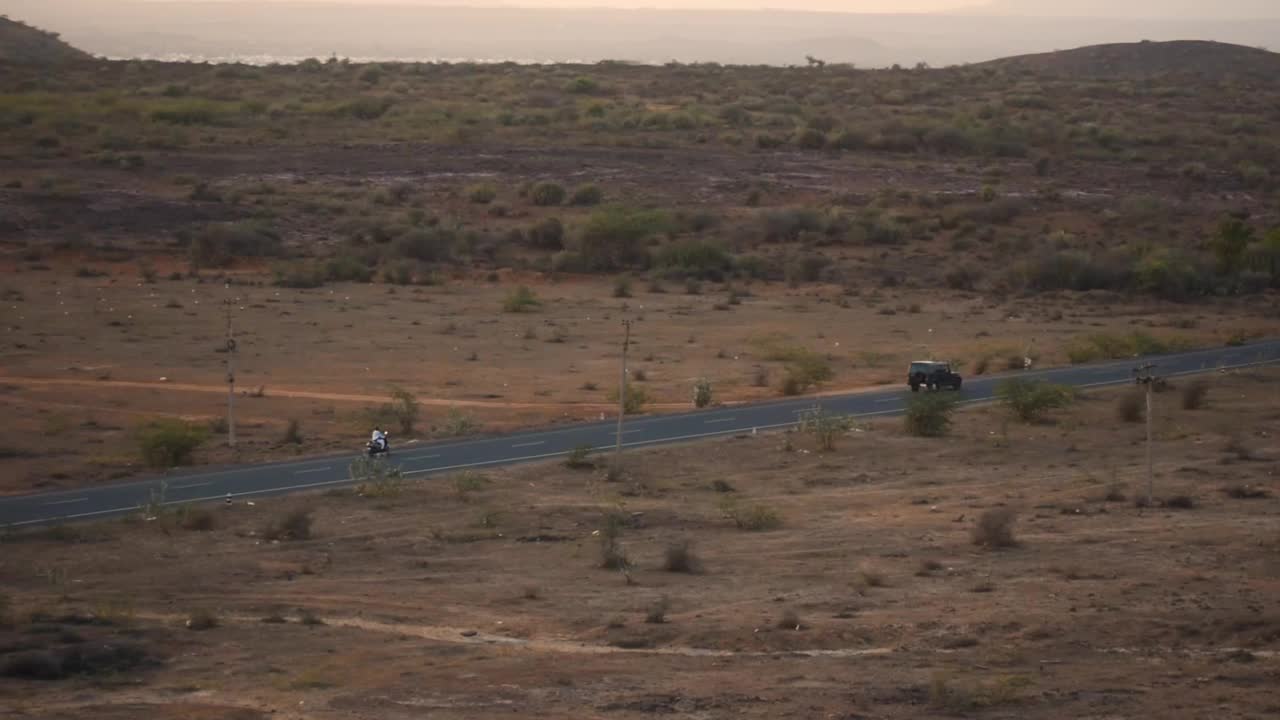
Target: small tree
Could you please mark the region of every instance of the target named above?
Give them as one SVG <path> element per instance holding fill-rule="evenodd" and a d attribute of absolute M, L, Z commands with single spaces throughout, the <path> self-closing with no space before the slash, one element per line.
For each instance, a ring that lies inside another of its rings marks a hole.
<path fill-rule="evenodd" d="M 694 405 L 699 409 L 707 407 L 711 404 L 713 397 L 713 392 L 711 384 L 709 380 L 705 378 L 700 378 L 695 382 L 694 393 Z"/>
<path fill-rule="evenodd" d="M 1034 381 L 1019 379 L 1013 379 L 1001 383 L 997 388 L 997 395 L 1005 406 L 1021 421 L 1027 423 L 1042 421 L 1049 411 L 1069 405 L 1074 400 L 1074 393 L 1071 388 L 1038 380 Z"/>
<path fill-rule="evenodd" d="M 1210 242 L 1210 246 L 1218 262 L 1218 269 L 1224 273 L 1233 273 L 1239 270 L 1245 251 L 1254 239 L 1254 232 L 1253 228 L 1240 219 L 1232 218 L 1222 223 L 1219 227 L 1216 235 Z"/>
<path fill-rule="evenodd" d="M 194 424 L 178 419 L 159 419 L 141 426 L 135 432 L 135 440 L 143 460 L 150 466 L 159 468 L 179 466 L 190 463 L 193 453 L 208 437 L 209 431 L 206 426 Z"/>
<path fill-rule="evenodd" d="M 398 424 L 401 433 L 407 435 L 414 432 L 420 412 L 420 407 L 414 395 L 403 388 L 392 387 L 392 402 L 389 406 L 390 413 L 395 419 Z"/>
<path fill-rule="evenodd" d="M 626 388 L 626 397 L 623 403 L 624 413 L 628 415 L 641 413 L 644 406 L 649 400 L 648 391 L 644 388 L 636 385 L 628 384 Z M 612 402 L 617 402 L 619 398 L 619 393 L 616 388 L 610 393 L 609 400 Z"/>
<path fill-rule="evenodd" d="M 590 206 L 597 205 L 603 201 L 603 193 L 598 186 L 591 184 L 584 184 L 575 189 L 570 199 L 570 204 L 580 206 Z"/>
<path fill-rule="evenodd" d="M 526 286 L 519 286 L 509 293 L 504 300 L 503 307 L 503 312 L 514 313 L 529 312 L 539 307 L 541 303 L 531 289 Z"/>
<path fill-rule="evenodd" d="M 403 475 L 400 466 L 391 466 L 383 456 L 368 457 L 360 456 L 349 467 L 349 476 L 355 483 L 355 493 L 363 497 L 391 497 L 399 494 L 403 486 Z"/>
<path fill-rule="evenodd" d="M 800 430 L 813 434 L 823 452 L 834 450 L 836 438 L 854 428 L 852 419 L 847 416 L 831 414 L 819 408 L 802 413 L 800 420 Z"/>
<path fill-rule="evenodd" d="M 913 395 L 908 404 L 904 418 L 905 429 L 909 434 L 919 437 L 940 437 L 946 435 L 951 423 L 951 414 L 955 411 L 956 403 L 952 396 L 932 393 Z"/>
<path fill-rule="evenodd" d="M 497 191 L 491 184 L 479 184 L 470 187 L 467 191 L 468 198 L 472 203 L 481 204 L 488 204 L 497 198 Z"/>
<path fill-rule="evenodd" d="M 544 207 L 561 205 L 565 200 L 567 193 L 564 187 L 558 184 L 549 182 L 544 182 L 534 186 L 530 194 L 531 199 L 535 205 Z"/>

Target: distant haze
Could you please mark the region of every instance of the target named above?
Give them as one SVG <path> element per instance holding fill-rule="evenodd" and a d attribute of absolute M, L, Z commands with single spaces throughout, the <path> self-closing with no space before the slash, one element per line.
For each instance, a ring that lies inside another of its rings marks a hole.
<path fill-rule="evenodd" d="M 672 61 L 750 64 L 804 64 L 806 55 L 864 66 L 957 64 L 1099 43 L 1186 39 L 1215 40 L 1253 46 L 1280 47 L 1280 0 L 903 0 L 563 0 L 105 0 L 0 0 L 0 12 L 55 32 L 82 49 L 107 57 L 269 62 L 335 55 L 360 60 L 451 60 L 541 62 L 620 60 L 653 63 Z M 731 9 L 785 5 L 785 10 Z"/>

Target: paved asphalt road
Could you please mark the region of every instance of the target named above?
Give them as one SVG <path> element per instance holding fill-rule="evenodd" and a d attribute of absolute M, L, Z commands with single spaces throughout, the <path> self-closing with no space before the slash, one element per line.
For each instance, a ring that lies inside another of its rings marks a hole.
<path fill-rule="evenodd" d="M 173 474 L 163 478 L 51 493 L 0 498 L 0 528 L 123 515 L 141 508 L 165 482 L 165 504 L 182 504 L 278 494 L 347 484 L 349 464 L 364 444 L 365 437 L 354 437 L 351 455 Z M 627 419 L 624 429 L 624 446 L 635 447 L 786 427 L 796 424 L 800 414 L 820 403 L 823 410 L 865 418 L 902 413 L 910 393 L 904 386 L 820 399 L 811 397 L 782 401 L 724 407 L 696 412 Z M 393 445 L 392 459 L 412 479 L 469 468 L 506 465 L 562 456 L 583 445 L 606 450 L 615 445 L 615 420 L 477 439 L 426 444 Z M 1158 365 L 1156 373 L 1167 377 L 1280 362 L 1280 339 L 1232 348 L 1219 348 L 1143 359 Z M 1019 373 L 1015 375 L 1088 388 L 1132 382 L 1133 360 Z M 992 400 L 997 383 L 1009 375 L 967 379 L 960 397 L 965 404 Z"/>

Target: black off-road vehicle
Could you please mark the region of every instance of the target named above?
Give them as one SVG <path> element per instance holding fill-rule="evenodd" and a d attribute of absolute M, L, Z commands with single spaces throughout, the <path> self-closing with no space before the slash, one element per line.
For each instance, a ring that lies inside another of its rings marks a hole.
<path fill-rule="evenodd" d="M 918 392 L 922 386 L 929 390 L 939 390 L 943 389 L 960 390 L 962 385 L 962 377 L 957 373 L 953 372 L 951 364 L 947 362 L 925 361 L 916 361 L 911 363 L 908 374 L 908 384 L 913 392 Z"/>

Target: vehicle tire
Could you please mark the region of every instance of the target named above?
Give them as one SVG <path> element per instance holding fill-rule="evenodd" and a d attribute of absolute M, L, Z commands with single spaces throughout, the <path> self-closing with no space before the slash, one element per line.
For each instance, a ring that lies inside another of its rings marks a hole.
<path fill-rule="evenodd" d="M 958 379 L 953 382 L 952 389 L 955 391 L 960 392 L 962 385 L 962 380 Z"/>
<path fill-rule="evenodd" d="M 915 392 L 919 392 L 920 388 L 920 387 L 919 383 L 911 383 L 910 388 L 913 393 Z"/>

